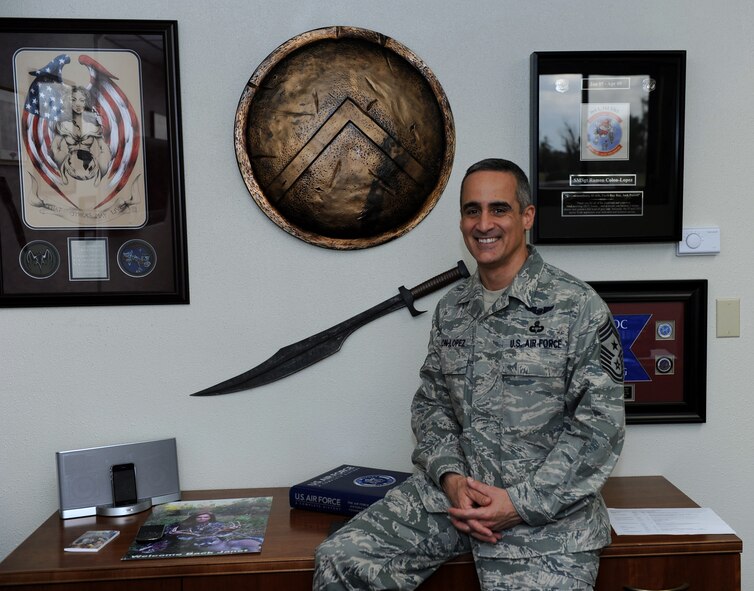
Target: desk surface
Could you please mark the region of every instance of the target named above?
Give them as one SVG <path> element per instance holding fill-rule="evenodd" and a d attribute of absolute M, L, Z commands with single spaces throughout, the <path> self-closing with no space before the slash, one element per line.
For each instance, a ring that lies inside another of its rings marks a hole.
<path fill-rule="evenodd" d="M 183 495 L 183 500 L 273 496 L 273 501 L 262 552 L 254 554 L 121 561 L 136 534 L 137 530 L 151 512 L 124 517 L 90 517 L 61 520 L 56 512 L 0 564 L 0 586 L 49 583 L 219 575 L 312 571 L 314 549 L 325 538 L 332 522 L 346 519 L 342 516 L 292 509 L 288 506 L 288 488 L 259 488 L 251 489 L 187 491 Z M 613 543 L 603 551 L 603 558 L 689 552 L 738 553 L 742 552 L 742 541 L 734 535 L 660 536 L 618 536 L 613 535 Z M 618 508 L 641 507 L 697 507 L 695 503 L 661 476 L 611 477 L 602 492 L 608 506 Z M 95 529 L 118 529 L 122 534 L 98 553 L 67 553 L 62 548 L 83 533 Z M 470 557 L 461 557 L 454 562 L 470 562 Z"/>

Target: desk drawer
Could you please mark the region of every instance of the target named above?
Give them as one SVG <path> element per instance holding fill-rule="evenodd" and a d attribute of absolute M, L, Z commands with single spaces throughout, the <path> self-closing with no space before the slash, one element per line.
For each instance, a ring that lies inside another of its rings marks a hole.
<path fill-rule="evenodd" d="M 602 557 L 595 591 L 624 591 L 625 586 L 651 591 L 673 589 L 685 583 L 690 583 L 689 591 L 740 591 L 740 554 L 689 554 L 683 555 L 622 557 Z"/>
<path fill-rule="evenodd" d="M 182 591 L 182 582 L 180 578 L 162 578 L 160 579 L 143 579 L 70 582 L 40 584 L 34 583 L 10 586 L 0 585 L 0 590 L 17 591 L 140 591 Z"/>

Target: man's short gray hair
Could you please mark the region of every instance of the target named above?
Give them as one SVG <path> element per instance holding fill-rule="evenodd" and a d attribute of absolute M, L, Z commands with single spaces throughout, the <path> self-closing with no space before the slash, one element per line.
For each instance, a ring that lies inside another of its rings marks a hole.
<path fill-rule="evenodd" d="M 467 170 L 463 178 L 461 185 L 461 195 L 463 192 L 463 186 L 466 179 L 470 174 L 480 171 L 493 171 L 509 173 L 513 175 L 516 180 L 516 189 L 515 193 L 521 212 L 532 203 L 531 188 L 527 176 L 520 167 L 511 161 L 503 159 L 493 158 L 488 158 L 471 165 Z"/>

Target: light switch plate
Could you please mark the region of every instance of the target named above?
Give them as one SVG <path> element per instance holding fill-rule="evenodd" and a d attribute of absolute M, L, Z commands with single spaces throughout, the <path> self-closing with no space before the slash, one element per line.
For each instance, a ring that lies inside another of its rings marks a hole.
<path fill-rule="evenodd" d="M 718 338 L 723 337 L 740 337 L 740 298 L 721 298 L 716 300 L 716 335 Z"/>

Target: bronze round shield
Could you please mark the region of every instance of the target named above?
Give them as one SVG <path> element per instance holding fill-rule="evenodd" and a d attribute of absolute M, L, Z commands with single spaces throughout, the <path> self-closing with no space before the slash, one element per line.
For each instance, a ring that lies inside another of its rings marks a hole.
<path fill-rule="evenodd" d="M 333 249 L 359 249 L 383 243 L 409 232 L 431 211 L 445 187 L 450 174 L 455 146 L 452 112 L 442 88 L 428 67 L 405 46 L 376 32 L 352 27 L 331 27 L 306 32 L 287 41 L 268 56 L 253 73 L 241 97 L 235 119 L 235 147 L 239 167 L 250 194 L 265 214 L 285 231 L 312 244 Z"/>

